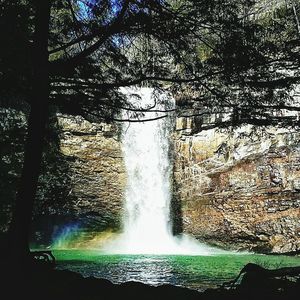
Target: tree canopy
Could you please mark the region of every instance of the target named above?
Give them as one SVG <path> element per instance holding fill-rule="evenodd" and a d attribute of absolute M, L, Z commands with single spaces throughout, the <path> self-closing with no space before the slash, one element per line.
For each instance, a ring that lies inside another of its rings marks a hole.
<path fill-rule="evenodd" d="M 298 124 L 298 118 L 282 116 L 284 110 L 298 112 L 298 107 L 294 105 L 293 91 L 299 79 L 298 69 L 299 65 L 299 40 L 298 1 L 282 1 L 276 6 L 277 1 L 228 0 L 224 1 L 181 0 L 165 1 L 159 0 L 145 1 L 91 1 L 68 0 L 64 1 L 51 1 L 48 48 L 50 81 L 50 103 L 69 113 L 80 114 L 88 118 L 97 119 L 114 120 L 120 108 L 135 111 L 139 109 L 131 106 L 119 91 L 118 87 L 145 84 L 164 89 L 171 88 L 178 99 L 179 106 L 193 110 L 179 110 L 178 114 L 199 116 L 223 113 L 225 118 L 218 118 L 222 122 L 212 126 L 228 126 L 232 124 L 250 123 L 258 125 L 281 124 L 286 126 Z M 2 73 L 1 80 L 4 86 L 16 92 L 16 86 L 20 88 L 20 94 L 30 102 L 30 79 L 32 71 L 32 40 L 34 35 L 33 22 L 35 12 L 34 1 L 19 0 L 14 2 L 2 1 L 3 26 L 14 21 L 16 25 L 4 33 L 6 46 L 1 51 L 3 69 L 9 71 Z"/>

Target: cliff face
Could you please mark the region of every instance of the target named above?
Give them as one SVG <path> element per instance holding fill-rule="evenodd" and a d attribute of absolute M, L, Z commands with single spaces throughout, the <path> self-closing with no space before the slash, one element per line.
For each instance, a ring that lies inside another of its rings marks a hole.
<path fill-rule="evenodd" d="M 121 225 L 124 187 L 126 183 L 126 177 L 119 137 L 119 128 L 114 124 L 102 123 L 98 124 L 89 122 L 80 117 L 71 117 L 64 115 L 57 115 L 59 138 L 59 152 L 67 164 L 67 169 L 65 173 L 60 173 L 53 181 L 64 182 L 65 196 L 60 205 L 55 206 L 51 203 L 45 216 L 40 213 L 45 211 L 45 207 L 38 211 L 35 218 L 37 230 L 36 234 L 51 230 L 47 235 L 56 241 L 56 246 L 83 247 L 102 231 L 118 231 Z"/>
<path fill-rule="evenodd" d="M 117 229 L 120 224 L 121 212 L 123 200 L 123 193 L 125 182 L 125 172 L 122 155 L 121 146 L 119 140 L 119 128 L 115 125 L 103 124 L 95 124 L 87 121 L 80 117 L 72 118 L 62 115 L 58 115 L 58 123 L 60 130 L 59 134 L 60 144 L 59 149 L 62 155 L 69 161 L 68 166 L 68 174 L 70 183 L 68 187 L 68 197 L 73 198 L 72 213 L 80 219 L 84 220 L 84 224 L 99 231 L 109 228 Z"/>
<path fill-rule="evenodd" d="M 34 212 L 34 230 L 33 241 L 38 243 L 49 244 L 53 238 L 64 234 L 63 228 L 75 228 L 83 230 L 82 234 L 87 234 L 87 238 L 91 238 L 94 232 L 99 232 L 107 230 L 118 230 L 120 226 L 123 202 L 123 192 L 126 179 L 119 137 L 119 128 L 115 125 L 91 123 L 80 117 L 72 117 L 60 114 L 52 117 L 50 126 L 47 130 L 45 141 L 45 154 L 43 158 Z M 26 114 L 18 110 L 2 109 L 0 113 L 1 149 L 0 169 L 1 183 L 0 181 L 1 231 L 7 231 L 12 206 L 14 201 L 23 161 L 23 155 L 26 130 Z"/>
<path fill-rule="evenodd" d="M 193 120 L 178 118 L 174 135 L 174 191 L 173 212 L 183 224 L 177 223 L 177 232 L 182 230 L 195 236 L 199 239 L 225 247 L 270 252 L 287 252 L 300 250 L 300 133 L 272 129 L 251 131 L 249 126 L 232 132 L 224 132 L 213 130 L 194 134 L 195 126 Z M 121 130 L 115 125 L 90 123 L 79 117 L 59 115 L 53 117 L 50 128 L 47 129 L 46 144 L 34 214 L 35 242 L 50 243 L 52 238 L 63 235 L 62 228 L 72 229 L 86 236 L 85 240 L 93 238 L 94 233 L 108 230 L 118 230 L 120 227 L 126 179 L 119 136 Z M 23 147 L 26 130 L 26 114 L 11 110 L 0 110 L 1 132 L 0 139 L 0 177 L 1 230 L 5 231 L 10 218 L 11 206 L 14 200 L 23 159 Z"/>
<path fill-rule="evenodd" d="M 253 250 L 265 252 L 288 252 L 300 249 L 300 152 L 299 134 L 272 128 L 252 132 L 250 127 L 244 127 L 229 133 L 212 130 L 203 133 L 193 134 L 193 120 L 178 119 L 176 124 L 174 175 L 176 200 L 181 203 L 182 228 L 184 232 L 192 234 L 198 238 L 215 244 L 231 248 Z"/>

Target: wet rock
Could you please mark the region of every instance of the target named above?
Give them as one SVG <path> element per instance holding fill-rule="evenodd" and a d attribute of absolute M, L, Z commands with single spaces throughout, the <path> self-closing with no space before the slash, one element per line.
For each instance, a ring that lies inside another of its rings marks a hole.
<path fill-rule="evenodd" d="M 198 238 L 221 246 L 260 251 L 281 253 L 299 250 L 300 240 L 299 236 L 300 228 L 299 182 L 300 170 L 299 165 L 300 157 L 299 144 L 300 133 L 270 128 L 251 134 L 251 126 L 246 126 L 231 132 L 222 132 L 214 130 L 192 134 L 190 126 L 183 136 L 184 127 L 180 129 L 174 136 L 175 151 L 174 170 L 174 182 L 176 197 L 181 203 L 182 227 L 184 232 L 192 234 Z M 185 123 L 181 121 L 181 128 Z"/>
<path fill-rule="evenodd" d="M 123 203 L 123 195 L 126 179 L 119 137 L 120 132 L 118 126 L 103 123 L 99 124 L 89 122 L 80 117 L 59 114 L 53 117 L 47 133 L 51 136 L 46 144 L 36 201 L 34 216 L 35 235 L 33 239 L 39 242 L 50 243 L 58 227 L 76 224 L 79 228 L 86 229 L 91 232 L 102 231 L 107 229 L 117 230 L 120 226 Z M 24 142 L 26 131 L 26 115 L 18 111 L 5 109 L 0 111 L 0 132 L 8 133 L 0 136 L 1 154 L 0 166 L 1 172 L 0 194 L 1 198 L 1 230 L 5 231 L 9 222 L 11 207 L 14 200 L 23 160 Z"/>
<path fill-rule="evenodd" d="M 280 253 L 300 250 L 300 144 L 300 134 L 272 128 L 253 135 L 249 127 L 241 128 L 231 133 L 211 130 L 199 134 L 195 128 L 195 122 L 191 119 L 178 118 L 177 123 L 178 132 L 174 134 L 174 205 L 173 213 L 178 221 L 176 232 L 184 231 L 193 235 L 200 239 L 222 246 L 251 250 Z M 119 229 L 123 212 L 124 190 L 126 176 L 119 137 L 120 129 L 114 124 L 98 124 L 89 122 L 79 117 L 73 117 L 59 114 L 55 116 L 47 136 L 48 141 L 39 182 L 34 220 L 36 229 L 35 239 L 39 241 L 50 241 L 60 227 L 67 225 L 79 227 L 78 231 L 85 240 L 93 239 L 95 232 Z M 11 215 L 11 206 L 13 202 L 22 164 L 24 139 L 26 131 L 26 114 L 18 111 L 6 109 L 0 112 L 0 154 L 1 231 L 5 231 Z"/>

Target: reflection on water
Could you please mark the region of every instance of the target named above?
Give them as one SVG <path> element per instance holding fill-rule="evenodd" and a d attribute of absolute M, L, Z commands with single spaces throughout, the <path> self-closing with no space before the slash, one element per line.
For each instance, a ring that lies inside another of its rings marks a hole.
<path fill-rule="evenodd" d="M 201 290 L 210 287 L 215 287 L 236 277 L 242 267 L 249 262 L 256 263 L 269 268 L 276 268 L 286 266 L 291 266 L 300 265 L 300 258 L 295 257 L 256 255 L 229 255 L 207 256 L 161 256 L 139 255 L 99 255 L 99 253 L 94 251 L 54 251 L 55 256 L 57 257 L 59 269 L 67 269 L 78 272 L 87 277 L 90 276 L 107 279 L 115 283 L 120 283 L 130 281 L 137 281 L 152 285 L 170 284 L 180 286 Z"/>
<path fill-rule="evenodd" d="M 130 272 L 127 275 L 127 281 L 134 280 L 142 282 L 146 282 L 152 285 L 158 285 L 164 282 L 170 282 L 171 279 L 172 281 L 173 271 L 172 267 L 168 261 L 160 257 L 161 258 L 142 257 L 135 260 L 131 262 Z M 134 274 L 133 276 L 130 274 Z"/>

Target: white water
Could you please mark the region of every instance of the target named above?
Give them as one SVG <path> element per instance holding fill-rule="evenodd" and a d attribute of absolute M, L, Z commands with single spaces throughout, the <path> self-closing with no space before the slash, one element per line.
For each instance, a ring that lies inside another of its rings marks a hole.
<path fill-rule="evenodd" d="M 125 213 L 123 223 L 123 233 L 114 241 L 106 246 L 106 252 L 112 253 L 129 254 L 175 254 L 198 255 L 210 255 L 222 252 L 209 247 L 186 235 L 172 236 L 172 222 L 170 214 L 171 196 L 172 187 L 171 183 L 172 165 L 170 155 L 170 135 L 172 128 L 172 117 L 170 116 L 159 120 L 133 123 L 124 123 L 123 128 L 122 139 L 124 159 L 128 178 L 125 196 Z M 144 108 L 154 104 L 153 90 L 149 88 L 138 88 L 122 90 L 132 102 L 139 101 Z M 166 94 L 160 94 L 158 98 L 158 102 L 163 102 L 154 108 L 164 110 L 172 105 L 173 99 Z M 144 119 L 155 118 L 165 113 L 158 112 L 154 113 L 145 113 Z M 140 96 L 140 99 L 135 97 L 130 94 L 136 94 Z"/>

